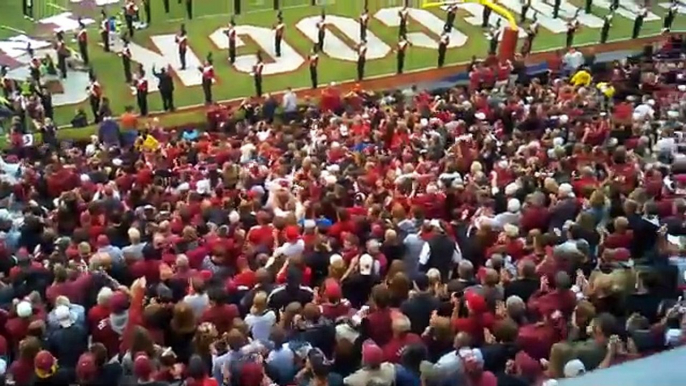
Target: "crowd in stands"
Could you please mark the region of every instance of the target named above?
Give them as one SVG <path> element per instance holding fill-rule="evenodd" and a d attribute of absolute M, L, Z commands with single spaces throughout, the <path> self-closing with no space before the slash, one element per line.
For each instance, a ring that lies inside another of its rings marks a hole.
<path fill-rule="evenodd" d="M 212 131 L 164 131 L 155 124 L 133 136 L 112 119 L 86 146 L 61 144 L 54 137 L 30 147 L 15 141 L 0 163 L 0 384 L 26 385 L 437 386 L 544 386 L 680 346 L 686 341 L 686 308 L 680 296 L 686 282 L 686 160 L 683 123 L 686 118 L 686 76 L 681 39 L 674 36 L 652 56 L 603 65 L 579 58 L 575 51 L 553 58 L 544 76 L 530 76 L 517 60 L 501 78 L 500 64 L 474 63 L 468 85 L 432 93 L 416 89 L 377 94 L 357 88 L 344 96 L 332 85 L 319 98 L 297 105 L 289 92 L 281 109 L 278 100 L 247 101 L 237 110 L 214 109 L 208 115 Z M 131 111 L 122 125 L 140 125 Z"/>

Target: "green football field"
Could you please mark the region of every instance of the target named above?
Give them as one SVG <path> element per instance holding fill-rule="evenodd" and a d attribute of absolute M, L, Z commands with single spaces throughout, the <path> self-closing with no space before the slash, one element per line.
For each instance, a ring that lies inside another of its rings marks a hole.
<path fill-rule="evenodd" d="M 218 28 L 226 26 L 233 11 L 233 0 L 194 0 L 194 20 L 185 21 L 185 8 L 175 0 L 171 0 L 171 13 L 165 16 L 161 0 L 152 0 L 152 22 L 149 28 L 137 32 L 133 42 L 150 49 L 155 49 L 150 37 L 154 35 L 176 33 L 181 23 L 185 23 L 188 32 L 190 47 L 201 59 L 209 52 L 214 52 L 216 76 L 221 80 L 214 88 L 215 100 L 224 100 L 252 95 L 254 91 L 253 79 L 249 74 L 241 73 L 230 67 L 226 60 L 226 51 L 217 49 L 208 36 Z M 135 100 L 124 80 L 121 60 L 114 54 L 105 52 L 98 46 L 99 40 L 97 29 L 99 9 L 94 7 L 87 10 L 81 5 L 78 9 L 62 0 L 61 4 L 84 16 L 93 17 L 97 22 L 90 27 L 89 37 L 92 66 L 112 103 L 115 114 L 121 113 L 126 105 L 135 105 Z M 327 14 L 358 18 L 363 6 L 364 0 L 329 0 L 325 6 L 309 6 L 309 0 L 282 0 L 283 14 L 287 26 L 285 40 L 304 56 L 313 45 L 293 24 L 307 16 L 319 15 L 323 7 Z M 488 45 L 481 29 L 464 22 L 464 13 L 458 15 L 456 27 L 470 38 L 465 46 L 449 50 L 446 63 L 453 64 L 469 61 L 473 55 L 484 56 Z M 272 0 L 243 0 L 242 13 L 234 18 L 238 24 L 271 27 L 276 23 L 276 13 L 272 7 Z M 356 63 L 333 59 L 323 56 L 319 62 L 319 84 L 355 79 Z M 309 73 L 305 64 L 298 71 L 282 75 L 264 76 L 264 92 L 279 91 L 289 87 L 298 88 L 310 86 Z M 0 24 L 32 33 L 35 29 L 32 23 L 21 18 L 21 0 L 3 0 L 3 9 L 0 15 Z M 406 72 L 426 68 L 435 68 L 437 51 L 413 46 L 408 53 L 405 66 Z M 174 99 L 177 107 L 197 105 L 203 102 L 202 87 L 183 87 L 178 80 Z M 396 63 L 395 55 L 391 54 L 382 59 L 367 61 L 366 77 L 394 74 Z M 551 50 L 564 46 L 565 34 L 555 35 L 543 29 L 535 41 L 534 51 Z M 397 41 L 397 28 L 387 27 L 372 18 L 369 29 L 392 48 Z M 616 16 L 610 40 L 630 39 L 633 20 L 624 17 Z M 600 29 L 583 28 L 576 34 L 575 45 L 597 43 Z M 59 124 L 67 123 L 72 116 L 76 106 L 67 106 L 56 109 L 56 118 Z M 369 0 L 370 15 L 381 7 L 396 6 L 401 0 Z M 641 36 L 656 35 L 661 29 L 661 21 L 645 22 Z M 254 54 L 258 46 L 245 38 L 246 45 L 238 50 L 237 55 Z M 152 94 L 149 99 L 151 111 L 161 111 L 161 101 L 157 94 Z M 686 15 L 678 15 L 672 30 L 686 29 Z M 656 6 L 651 10 L 659 16 L 666 14 L 666 9 Z M 0 38 L 6 38 L 15 33 L 4 28 L 0 33 Z M 410 32 L 418 32 L 422 28 L 416 23 L 409 23 Z M 594 14 L 602 17 L 608 11 L 594 7 Z M 443 20 L 446 13 L 439 9 L 430 9 Z M 583 0 L 571 0 L 574 5 L 583 7 Z M 112 6 L 108 12 L 114 13 L 117 7 Z M 345 40 L 336 30 L 330 31 Z M 82 106 L 90 113 L 85 102 Z"/>

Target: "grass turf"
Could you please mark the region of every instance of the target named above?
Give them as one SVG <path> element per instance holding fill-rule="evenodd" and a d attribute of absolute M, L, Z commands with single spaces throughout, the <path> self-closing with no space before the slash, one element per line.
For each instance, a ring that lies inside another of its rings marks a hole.
<path fill-rule="evenodd" d="M 230 19 L 232 0 L 194 0 L 194 21 L 184 20 L 186 8 L 175 0 L 171 0 L 171 13 L 165 16 L 161 0 L 152 0 L 152 23 L 148 29 L 137 31 L 134 41 L 143 46 L 155 50 L 149 36 L 160 34 L 172 34 L 177 32 L 181 23 L 186 23 L 191 49 L 202 59 L 210 51 L 214 52 L 216 74 L 221 81 L 213 89 L 216 101 L 248 96 L 254 93 L 252 76 L 237 71 L 229 66 L 225 59 L 227 54 L 214 46 L 208 36 L 218 28 L 225 27 Z M 115 114 L 121 113 L 126 105 L 135 105 L 135 99 L 124 82 L 121 60 L 114 54 L 105 52 L 97 45 L 99 38 L 96 25 L 91 26 L 89 51 L 93 67 L 110 100 Z M 322 6 L 308 6 L 310 0 L 281 0 L 285 20 L 288 25 L 285 40 L 304 56 L 309 51 L 313 44 L 297 30 L 294 24 L 305 16 L 320 15 Z M 487 46 L 482 30 L 463 21 L 467 13 L 461 10 L 456 23 L 457 28 L 470 37 L 465 46 L 448 50 L 446 62 L 450 64 L 466 62 L 474 55 L 485 56 Z M 235 18 L 237 23 L 271 27 L 275 22 L 276 14 L 272 9 L 272 0 L 243 0 L 243 13 Z M 356 72 L 355 63 L 336 60 L 325 56 L 320 59 L 319 84 L 354 79 Z M 297 72 L 279 75 L 264 76 L 264 92 L 279 91 L 289 87 L 306 87 L 310 85 L 308 71 L 304 65 Z M 34 31 L 32 23 L 21 18 L 21 0 L 7 0 L 3 11 L 0 15 L 0 24 L 30 32 Z M 435 67 L 436 50 L 412 47 L 408 53 L 405 66 L 406 71 Z M 330 3 L 324 6 L 327 14 L 357 17 L 364 5 L 364 0 L 322 0 Z M 178 81 L 174 100 L 178 107 L 201 104 L 203 100 L 201 87 L 183 87 Z M 385 58 L 367 62 L 366 77 L 395 73 L 396 55 L 392 54 Z M 553 34 L 543 29 L 535 41 L 534 51 L 552 50 L 564 46 L 564 34 Z M 633 20 L 616 15 L 611 35 L 612 40 L 630 39 Z M 369 29 L 392 48 L 397 40 L 397 29 L 386 27 L 373 19 Z M 575 44 L 579 45 L 595 43 L 599 40 L 599 29 L 583 28 L 576 35 Z M 65 106 L 56 109 L 56 121 L 62 125 L 69 121 L 76 106 Z M 399 0 L 369 0 L 369 7 L 372 14 L 379 8 L 398 5 Z M 646 36 L 660 33 L 661 21 L 644 23 L 641 35 Z M 161 99 L 153 93 L 149 98 L 150 111 L 161 110 Z M 237 54 L 254 54 L 257 48 L 254 44 L 247 42 L 246 46 L 239 48 Z M 678 15 L 672 29 L 679 30 L 686 28 L 686 16 Z M 99 20 L 96 8 L 85 12 L 80 7 L 79 14 Z M 414 23 L 409 23 L 410 32 L 419 31 L 421 27 Z M 651 10 L 661 16 L 667 11 L 656 6 Z M 0 38 L 11 36 L 13 32 L 4 29 L 0 34 Z M 608 11 L 594 7 L 594 14 L 601 16 Z M 441 9 L 430 9 L 443 19 L 445 15 Z M 584 0 L 571 0 L 576 6 L 583 7 Z M 67 0 L 52 0 L 68 6 Z M 117 7 L 110 6 L 110 15 Z M 85 102 L 83 106 L 89 112 Z M 187 114 L 194 117 L 199 114 Z"/>

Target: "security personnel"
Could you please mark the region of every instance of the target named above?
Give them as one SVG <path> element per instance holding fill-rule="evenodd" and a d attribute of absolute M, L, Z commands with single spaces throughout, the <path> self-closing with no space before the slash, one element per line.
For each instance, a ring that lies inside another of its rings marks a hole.
<path fill-rule="evenodd" d="M 79 29 L 76 35 L 76 39 L 78 44 L 80 54 L 85 65 L 87 66 L 89 65 L 88 44 L 88 39 L 86 27 L 84 23 L 79 19 Z"/>
<path fill-rule="evenodd" d="M 450 32 L 453 28 L 456 16 L 456 13 L 458 8 L 456 4 L 451 4 L 448 8 L 447 12 L 446 21 L 444 27 L 444 32 Z"/>
<path fill-rule="evenodd" d="M 277 19 L 277 23 L 274 27 L 275 35 L 275 49 L 276 57 L 281 57 L 281 45 L 283 38 L 285 29 L 285 25 L 283 21 L 283 16 L 280 10 Z"/>
<path fill-rule="evenodd" d="M 520 16 L 520 23 L 524 23 L 525 22 L 528 11 L 531 7 L 531 0 L 520 0 L 522 1 L 521 5 L 522 5 Z"/>
<path fill-rule="evenodd" d="M 366 40 L 369 20 L 369 15 L 367 7 L 365 7 L 359 18 L 360 30 L 360 39 L 361 41 Z"/>
<path fill-rule="evenodd" d="M 193 7 L 192 0 L 186 0 L 185 4 L 186 6 L 186 12 L 189 20 L 193 18 Z"/>
<path fill-rule="evenodd" d="M 587 14 L 591 14 L 592 12 L 592 4 L 593 0 L 585 0 L 585 13 Z"/>
<path fill-rule="evenodd" d="M 137 102 L 141 117 L 142 116 L 148 116 L 148 103 L 147 99 L 148 95 L 148 82 L 145 76 L 145 72 L 142 68 L 136 78 L 136 90 Z"/>
<path fill-rule="evenodd" d="M 132 80 L 131 62 L 132 56 L 130 48 L 128 39 L 123 39 L 123 43 L 124 45 L 122 50 L 119 54 L 121 57 L 124 71 L 125 79 L 127 84 L 132 84 L 133 78 Z"/>
<path fill-rule="evenodd" d="M 399 37 L 407 38 L 407 27 L 409 19 L 409 10 L 407 6 L 407 5 L 397 12 L 400 20 L 399 27 Z"/>
<path fill-rule="evenodd" d="M 178 46 L 178 50 L 179 58 L 181 65 L 181 70 L 186 70 L 186 56 L 188 44 L 187 33 L 185 28 L 185 24 L 181 24 L 180 32 L 175 36 L 175 41 Z"/>
<path fill-rule="evenodd" d="M 606 43 L 608 39 L 609 31 L 612 25 L 612 20 L 615 12 L 611 12 L 605 16 L 603 24 L 601 30 L 600 42 L 601 44 L 605 44 Z"/>
<path fill-rule="evenodd" d="M 124 12 L 125 20 L 129 34 L 130 38 L 133 38 L 134 36 L 135 29 L 133 24 L 137 13 L 138 9 L 134 1 L 135 0 L 127 0 L 124 7 Z"/>
<path fill-rule="evenodd" d="M 500 20 L 502 19 L 498 19 L 498 21 L 495 26 L 490 29 L 488 34 L 489 36 L 489 50 L 488 52 L 490 56 L 496 54 L 500 36 L 501 35 Z"/>
<path fill-rule="evenodd" d="M 320 20 L 318 21 L 316 25 L 318 32 L 318 41 L 317 43 L 319 52 L 323 52 L 325 35 L 326 35 L 326 22 L 325 17 L 326 17 L 324 12 L 322 12 Z"/>
<path fill-rule="evenodd" d="M 89 103 L 96 122 L 99 122 L 99 111 L 102 98 L 102 89 L 94 74 L 91 73 L 89 76 L 91 80 L 87 89 L 89 97 Z"/>
<path fill-rule="evenodd" d="M 170 10 L 170 5 L 169 0 L 163 0 L 163 4 L 164 8 L 166 14 L 169 14 Z"/>
<path fill-rule="evenodd" d="M 485 6 L 483 7 L 482 16 L 482 22 L 481 26 L 482 28 L 486 28 L 489 26 L 489 22 L 492 11 L 491 7 Z M 492 2 L 496 3 L 496 1 L 495 0 Z"/>
<path fill-rule="evenodd" d="M 151 5 L 150 1 L 152 0 L 142 0 L 143 2 L 143 6 L 146 17 L 146 24 L 149 25 L 151 24 Z"/>
<path fill-rule="evenodd" d="M 669 32 L 676 16 L 678 11 L 679 5 L 678 1 L 676 0 L 675 0 L 671 2 L 670 7 L 663 21 L 663 31 L 665 32 Z"/>
<path fill-rule="evenodd" d="M 262 96 L 262 74 L 264 66 L 263 60 L 260 52 L 258 52 L 257 57 L 257 63 L 253 67 L 253 74 L 256 94 L 257 98 Z"/>
<path fill-rule="evenodd" d="M 632 32 L 632 39 L 636 39 L 639 37 L 640 33 L 644 20 L 647 15 L 648 11 L 646 7 L 641 7 L 637 13 L 634 22 Z"/>
<path fill-rule="evenodd" d="M 102 20 L 100 24 L 100 34 L 105 53 L 110 51 L 110 43 L 109 34 L 110 26 L 109 19 L 106 14 L 104 10 L 101 13 Z"/>
<path fill-rule="evenodd" d="M 438 49 L 438 68 L 442 68 L 445 62 L 445 58 L 448 46 L 450 41 L 450 38 L 448 33 L 443 33 L 440 38 Z"/>
<path fill-rule="evenodd" d="M 70 52 L 64 41 L 63 31 L 62 33 L 61 31 L 56 34 L 57 40 L 56 48 L 58 59 L 58 68 L 63 79 L 67 79 L 67 68 L 66 59 L 70 56 Z"/>
<path fill-rule="evenodd" d="M 363 80 L 364 76 L 364 71 L 366 63 L 366 59 L 367 49 L 366 41 L 362 40 L 357 49 L 358 58 L 357 61 L 357 80 L 359 81 Z"/>
<path fill-rule="evenodd" d="M 232 18 L 229 24 L 229 27 L 224 32 L 228 39 L 228 50 L 230 63 L 233 64 L 235 63 L 236 55 L 236 40 L 237 36 L 236 25 L 235 20 Z"/>
<path fill-rule="evenodd" d="M 311 54 L 310 54 L 308 59 L 309 65 L 310 76 L 312 87 L 312 89 L 316 89 L 318 86 L 318 75 L 317 71 L 319 59 L 318 52 L 318 48 L 316 44 L 312 50 Z"/>
<path fill-rule="evenodd" d="M 407 47 L 411 45 L 407 39 L 401 37 L 398 43 L 397 50 L 397 74 L 402 74 L 404 69 L 404 65 Z"/>
<path fill-rule="evenodd" d="M 553 11 L 553 18 L 558 18 L 561 4 L 561 0 L 554 0 Z"/>
<path fill-rule="evenodd" d="M 575 34 L 579 27 L 579 23 L 576 17 L 568 21 L 567 25 L 566 40 L 566 48 L 569 48 L 573 46 L 574 38 Z"/>
<path fill-rule="evenodd" d="M 163 107 L 164 111 L 172 111 L 175 109 L 173 99 L 174 84 L 173 79 L 170 73 L 167 68 L 163 67 L 158 73 L 153 65 L 152 71 L 154 76 L 158 78 L 158 87 L 162 99 Z"/>
<path fill-rule="evenodd" d="M 212 87 L 215 77 L 213 66 L 212 56 L 209 54 L 203 66 L 199 67 L 202 74 L 202 86 L 206 105 L 212 104 Z"/>

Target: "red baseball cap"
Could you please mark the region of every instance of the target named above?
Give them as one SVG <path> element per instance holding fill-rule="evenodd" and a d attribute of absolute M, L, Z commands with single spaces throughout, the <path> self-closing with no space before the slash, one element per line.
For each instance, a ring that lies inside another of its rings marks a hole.
<path fill-rule="evenodd" d="M 365 365 L 372 366 L 376 366 L 380 365 L 383 361 L 383 351 L 377 344 L 370 340 L 368 340 L 363 343 L 362 352 L 362 361 Z"/>
<path fill-rule="evenodd" d="M 39 372 L 46 373 L 51 373 L 56 361 L 55 357 L 47 350 L 41 350 L 34 359 L 34 365 L 35 369 Z"/>
<path fill-rule="evenodd" d="M 487 310 L 487 305 L 485 300 L 482 296 L 478 294 L 473 291 L 470 291 L 465 294 L 465 301 L 467 306 L 472 312 L 477 313 L 485 313 Z"/>
<path fill-rule="evenodd" d="M 76 369 L 76 373 L 78 380 L 83 381 L 89 381 L 93 379 L 97 373 L 97 368 L 94 355 L 90 353 L 83 353 L 79 358 Z"/>
<path fill-rule="evenodd" d="M 342 298 L 342 290 L 339 284 L 336 280 L 332 279 L 328 279 L 325 281 L 324 294 L 328 299 L 338 299 Z"/>
<path fill-rule="evenodd" d="M 296 226 L 287 226 L 285 230 L 285 236 L 287 241 L 290 242 L 296 242 L 300 235 L 299 230 Z"/>

